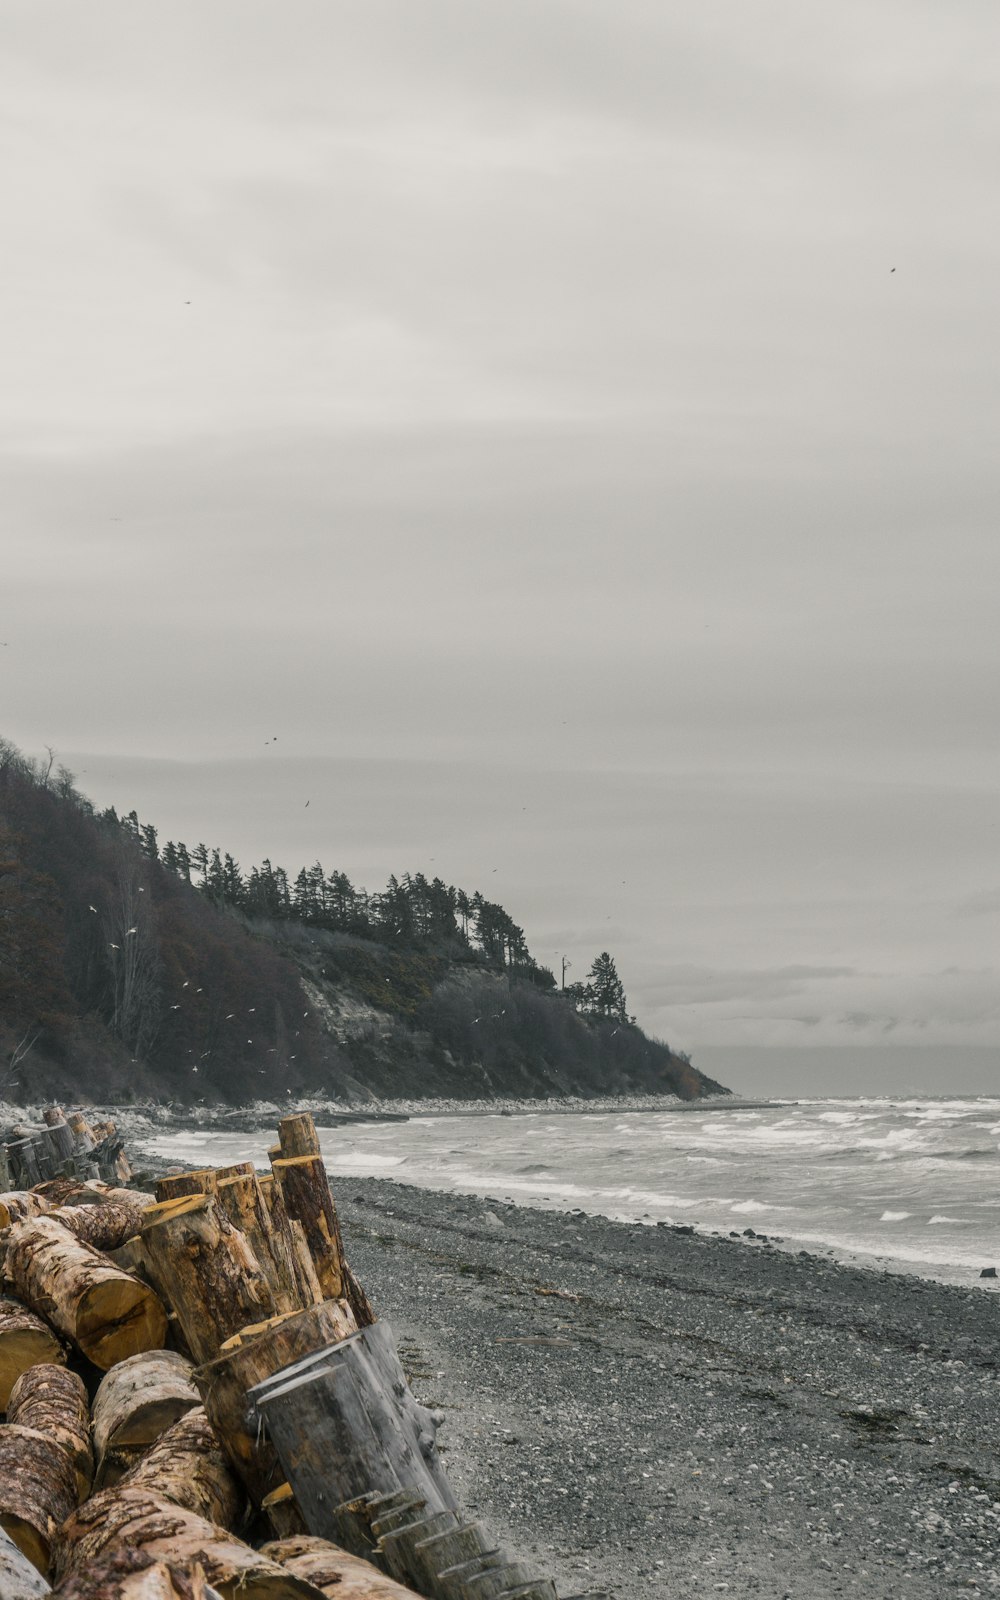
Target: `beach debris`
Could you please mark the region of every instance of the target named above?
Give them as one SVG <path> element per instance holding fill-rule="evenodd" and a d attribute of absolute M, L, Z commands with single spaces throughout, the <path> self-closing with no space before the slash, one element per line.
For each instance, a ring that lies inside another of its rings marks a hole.
<path fill-rule="evenodd" d="M 315 1600 L 318 1595 L 384 1600 L 417 1594 L 449 1600 L 555 1600 L 555 1586 L 508 1556 L 478 1523 L 462 1515 L 436 1445 L 443 1414 L 418 1403 L 410 1389 L 391 1330 L 376 1314 L 344 1254 L 340 1226 L 312 1116 L 298 1112 L 281 1119 L 268 1173 L 249 1160 L 165 1176 L 152 1194 L 126 1187 L 131 1170 L 114 1126 L 51 1107 L 39 1129 L 18 1125 L 2 1149 L 8 1188 L 0 1196 L 0 1250 L 15 1299 L 0 1299 L 0 1402 L 8 1411 L 0 1433 L 0 1596 L 23 1600 L 214 1600 L 240 1592 L 255 1600 Z M 575 1348 L 571 1339 L 524 1334 L 497 1342 Z M 249 1526 L 272 1540 L 257 1550 L 236 1535 Z M 90 1411 L 82 1375 L 93 1386 L 93 1366 L 104 1371 Z M 570 1292 L 538 1284 L 536 1293 L 577 1301 Z"/>

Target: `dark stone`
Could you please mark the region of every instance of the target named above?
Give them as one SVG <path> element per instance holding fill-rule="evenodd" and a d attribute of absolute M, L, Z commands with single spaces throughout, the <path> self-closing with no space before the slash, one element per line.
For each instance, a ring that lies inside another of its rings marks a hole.
<path fill-rule="evenodd" d="M 754 1238 L 758 1237 L 755 1231 L 751 1228 L 747 1228 L 743 1230 L 743 1236 L 749 1238 Z"/>
<path fill-rule="evenodd" d="M 998 1277 L 997 1268 L 992 1266 L 981 1269 L 980 1278 L 990 1278 L 994 1279 Z"/>

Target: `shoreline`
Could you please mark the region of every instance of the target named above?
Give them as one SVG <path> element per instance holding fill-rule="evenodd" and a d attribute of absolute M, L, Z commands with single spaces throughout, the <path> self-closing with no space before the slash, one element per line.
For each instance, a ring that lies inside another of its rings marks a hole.
<path fill-rule="evenodd" d="M 955 1585 L 1000 1589 L 995 1550 L 1000 1536 L 1000 1408 L 994 1306 L 978 1291 L 664 1226 L 652 1227 L 412 1187 L 392 1180 L 344 1176 L 334 1186 L 349 1256 L 397 1336 L 417 1398 L 446 1411 L 447 1463 L 464 1500 L 502 1539 L 567 1572 L 581 1591 L 598 1587 L 631 1600 L 683 1600 L 726 1589 L 774 1600 L 854 1594 L 869 1600 L 933 1600 Z"/>

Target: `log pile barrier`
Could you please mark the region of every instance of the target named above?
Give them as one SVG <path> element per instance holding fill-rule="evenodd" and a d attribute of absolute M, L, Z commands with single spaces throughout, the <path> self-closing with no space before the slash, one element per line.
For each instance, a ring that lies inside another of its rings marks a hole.
<path fill-rule="evenodd" d="M 346 1259 L 335 1205 L 312 1116 L 300 1112 L 282 1119 L 266 1174 L 247 1161 L 164 1177 L 153 1196 L 127 1186 L 131 1169 L 115 1128 L 51 1106 L 38 1129 L 19 1125 L 3 1151 L 10 1187 L 0 1195 L 0 1242 L 4 1279 L 0 1315 L 0 1596 L 6 1600 L 317 1600 L 404 1600 L 558 1600 L 555 1584 L 506 1554 L 478 1522 L 464 1516 L 442 1465 L 435 1438 L 442 1418 L 412 1395 L 389 1324 L 378 1318 Z"/>

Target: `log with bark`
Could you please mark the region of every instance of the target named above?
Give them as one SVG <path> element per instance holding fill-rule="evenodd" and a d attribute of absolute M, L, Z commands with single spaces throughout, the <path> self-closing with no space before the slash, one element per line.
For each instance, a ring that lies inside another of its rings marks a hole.
<path fill-rule="evenodd" d="M 48 1323 L 25 1306 L 15 1300 L 0 1298 L 0 1411 L 6 1411 L 12 1388 L 21 1374 L 36 1364 L 45 1363 L 64 1363 L 66 1358 L 64 1347 Z"/>
<path fill-rule="evenodd" d="M 324 1297 L 309 1250 L 304 1229 L 300 1223 L 289 1218 L 280 1189 L 272 1172 L 258 1175 L 258 1184 L 270 1217 L 272 1227 L 290 1239 L 291 1243 L 300 1306 L 304 1307 L 322 1303 Z"/>
<path fill-rule="evenodd" d="M 157 1560 L 147 1553 L 125 1546 L 114 1550 L 83 1570 L 70 1573 L 54 1593 L 53 1600 L 221 1600 L 219 1593 L 208 1585 L 199 1564 L 182 1566 L 177 1562 Z"/>
<path fill-rule="evenodd" d="M 165 1431 L 121 1481 L 120 1488 L 148 1490 L 197 1515 L 230 1530 L 235 1529 L 245 1505 L 245 1494 L 224 1453 L 203 1408 L 197 1405 Z"/>
<path fill-rule="evenodd" d="M 78 1240 L 53 1217 L 42 1217 L 16 1224 L 10 1231 L 5 1273 L 20 1298 L 44 1316 L 102 1370 L 137 1352 L 163 1346 L 168 1321 L 163 1306 L 150 1286 L 121 1271 L 103 1254 Z"/>
<path fill-rule="evenodd" d="M 96 1486 L 100 1488 L 117 1481 L 127 1468 L 185 1414 L 202 1403 L 193 1381 L 193 1364 L 174 1351 L 160 1350 L 135 1355 L 114 1366 L 103 1379 L 95 1395 L 93 1405 L 93 1439 L 97 1463 Z"/>
<path fill-rule="evenodd" d="M 94 1463 L 90 1431 L 90 1410 L 86 1388 L 78 1375 L 62 1365 L 48 1363 L 33 1366 L 20 1375 L 12 1388 L 7 1409 L 7 1421 L 44 1434 L 63 1449 L 74 1470 L 78 1503 L 89 1495 L 94 1475 Z"/>
<path fill-rule="evenodd" d="M 273 1297 L 267 1278 L 241 1230 L 235 1229 L 213 1196 L 197 1195 L 171 1203 L 175 1208 L 157 1216 L 162 1207 L 154 1207 L 144 1221 L 141 1235 L 151 1278 L 169 1296 L 195 1360 L 203 1363 L 214 1358 L 224 1340 L 247 1324 L 273 1315 Z"/>
<path fill-rule="evenodd" d="M 283 1538 L 263 1546 L 261 1552 L 312 1584 L 329 1600 L 412 1600 L 416 1592 L 375 1569 L 370 1563 L 322 1539 L 309 1536 Z"/>
<path fill-rule="evenodd" d="M 155 1188 L 155 1197 L 157 1202 L 199 1194 L 208 1194 L 214 1192 L 215 1184 L 215 1173 L 213 1169 L 198 1169 L 198 1170 L 169 1175 L 157 1181 Z"/>
<path fill-rule="evenodd" d="M 250 1171 L 224 1177 L 220 1171 L 215 1200 L 233 1225 L 244 1234 L 270 1285 L 275 1315 L 300 1310 L 307 1302 L 301 1296 L 295 1258 L 295 1250 L 290 1229 L 280 1227 L 267 1205 L 252 1166 Z"/>
<path fill-rule="evenodd" d="M 5 1600 L 40 1600 L 51 1593 L 49 1585 L 35 1566 L 21 1551 L 4 1529 L 0 1526 L 0 1596 Z"/>
<path fill-rule="evenodd" d="M 436 1449 L 435 1438 L 441 1415 L 419 1405 L 408 1387 L 389 1326 L 381 1321 L 327 1348 L 315 1351 L 253 1386 L 247 1397 L 264 1423 L 311 1533 L 334 1540 L 338 1534 L 331 1517 L 335 1507 L 370 1490 L 389 1491 L 411 1486 L 424 1498 L 429 1513 L 454 1509 L 456 1502 Z"/>
<path fill-rule="evenodd" d="M 261 1509 L 266 1515 L 275 1539 L 289 1539 L 306 1535 L 308 1531 L 290 1485 L 284 1483 L 263 1498 Z"/>
<path fill-rule="evenodd" d="M 63 1579 L 86 1571 L 102 1557 L 120 1549 L 140 1550 L 182 1572 L 200 1564 L 208 1583 L 226 1600 L 319 1600 L 315 1586 L 237 1539 L 226 1530 L 145 1489 L 117 1486 L 92 1497 L 62 1527 L 58 1569 Z"/>
<path fill-rule="evenodd" d="M 247 1390 L 288 1365 L 357 1331 L 353 1315 L 345 1302 L 333 1300 L 309 1308 L 289 1318 L 282 1318 L 195 1371 L 194 1377 L 209 1419 L 256 1506 L 286 1478 L 267 1439 L 258 1439 L 258 1429 L 247 1402 Z"/>
<path fill-rule="evenodd" d="M 282 1157 L 288 1159 L 307 1156 L 319 1156 L 322 1152 L 313 1117 L 308 1113 L 297 1113 L 280 1119 L 278 1126 L 280 1152 Z"/>
<path fill-rule="evenodd" d="M 139 1191 L 115 1190 L 115 1199 L 107 1198 L 99 1203 L 60 1207 L 57 1220 L 78 1239 L 105 1253 L 119 1248 L 139 1232 L 143 1216 L 152 1204 L 152 1197 Z"/>
<path fill-rule="evenodd" d="M 0 1195 L 0 1232 L 17 1222 L 48 1213 L 53 1209 L 53 1203 L 46 1197 L 32 1190 L 8 1191 Z"/>
<path fill-rule="evenodd" d="M 324 1164 L 320 1156 L 306 1155 L 272 1161 L 272 1168 L 289 1218 L 301 1225 L 320 1286 L 325 1298 L 340 1298 L 343 1292 L 343 1249 L 339 1225 Z"/>
<path fill-rule="evenodd" d="M 8 1424 L 0 1428 L 0 1523 L 21 1551 L 43 1575 L 48 1576 L 58 1529 L 77 1506 L 76 1476 L 69 1457 L 56 1441 L 35 1430 Z"/>

